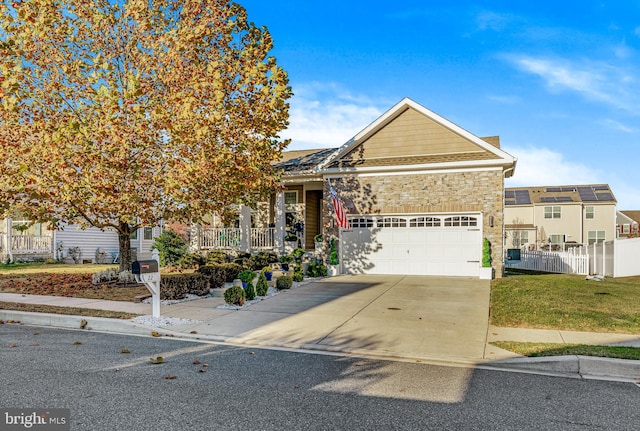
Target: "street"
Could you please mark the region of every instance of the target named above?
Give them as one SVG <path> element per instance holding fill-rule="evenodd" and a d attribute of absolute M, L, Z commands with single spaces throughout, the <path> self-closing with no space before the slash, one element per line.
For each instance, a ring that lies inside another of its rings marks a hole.
<path fill-rule="evenodd" d="M 0 408 L 70 408 L 72 430 L 334 430 L 517 429 L 637 429 L 640 422 L 640 386 L 629 383 L 574 379 L 455 367 L 200 343 L 166 338 L 140 337 L 9 324 L 0 326 Z"/>

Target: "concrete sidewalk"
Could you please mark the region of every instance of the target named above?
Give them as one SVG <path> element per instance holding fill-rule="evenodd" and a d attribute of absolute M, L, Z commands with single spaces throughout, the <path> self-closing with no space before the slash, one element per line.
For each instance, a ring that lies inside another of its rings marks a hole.
<path fill-rule="evenodd" d="M 225 303 L 219 296 L 161 306 L 162 316 L 192 320 L 196 323 L 155 328 L 124 320 L 14 312 L 0 309 L 0 319 L 34 324 L 78 328 L 82 319 L 88 320 L 88 329 L 146 335 L 153 330 L 177 337 L 241 344 L 324 351 L 424 361 L 454 362 L 550 373 L 604 376 L 627 379 L 640 379 L 640 361 L 625 361 L 595 358 L 591 361 L 577 357 L 561 358 L 526 358 L 490 345 L 492 341 L 515 341 L 640 346 L 640 335 L 604 334 L 563 331 L 488 327 L 489 283 L 473 279 L 457 278 L 378 276 L 342 276 L 318 280 L 237 310 L 217 308 Z M 0 301 L 111 310 L 151 315 L 151 304 L 0 293 Z M 595 370 L 588 367 L 596 360 L 600 361 Z"/>

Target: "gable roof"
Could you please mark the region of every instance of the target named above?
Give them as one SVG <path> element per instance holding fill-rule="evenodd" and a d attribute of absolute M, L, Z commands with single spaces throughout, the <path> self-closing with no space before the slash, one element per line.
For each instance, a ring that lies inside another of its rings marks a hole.
<path fill-rule="evenodd" d="M 640 223 L 640 210 L 621 210 L 623 211 L 618 211 L 628 218 L 633 221 Z"/>
<path fill-rule="evenodd" d="M 283 152 L 280 160 L 272 165 L 277 169 L 283 169 L 287 173 L 298 173 L 311 172 L 328 157 L 337 150 L 334 148 L 326 148 L 324 149 L 298 150 Z"/>
<path fill-rule="evenodd" d="M 379 170 L 427 168 L 437 164 L 437 168 L 464 166 L 501 166 L 510 177 L 515 167 L 516 159 L 499 148 L 499 137 L 490 137 L 483 140 L 406 97 L 364 129 L 341 147 L 322 167 L 328 171 L 369 170 L 375 169 Z"/>
<path fill-rule="evenodd" d="M 542 186 L 528 187 L 515 187 L 505 188 L 504 195 L 505 201 L 505 206 L 514 206 L 538 204 L 556 204 L 561 203 L 565 204 L 580 203 L 615 203 L 616 200 L 610 188 L 607 184 L 593 184 L 589 185 Z"/>

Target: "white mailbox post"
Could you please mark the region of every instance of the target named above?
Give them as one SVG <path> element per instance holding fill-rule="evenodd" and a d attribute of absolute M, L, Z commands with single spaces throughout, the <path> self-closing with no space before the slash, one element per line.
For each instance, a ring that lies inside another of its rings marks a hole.
<path fill-rule="evenodd" d="M 145 285 L 152 295 L 152 313 L 153 317 L 160 317 L 160 279 L 159 265 L 157 260 L 140 260 L 132 262 L 132 271 L 138 283 L 144 283 Z"/>

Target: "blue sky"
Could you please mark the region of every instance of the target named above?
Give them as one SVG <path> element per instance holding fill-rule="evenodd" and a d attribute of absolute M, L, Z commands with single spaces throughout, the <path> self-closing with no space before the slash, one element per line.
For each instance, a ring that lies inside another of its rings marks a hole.
<path fill-rule="evenodd" d="M 535 2 L 493 1 L 390 1 L 326 0 L 321 2 L 265 0 L 239 0 L 255 24 L 268 26 L 276 44 L 272 53 L 288 73 L 295 96 L 291 99 L 290 126 L 283 136 L 293 139 L 289 149 L 338 147 L 406 96 L 478 136 L 500 135 L 503 149 L 519 159 L 515 176 L 506 182 L 507 186 L 609 183 L 618 201 L 618 209 L 640 209 L 640 0 L 567 2 L 540 0 Z"/>

